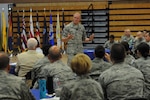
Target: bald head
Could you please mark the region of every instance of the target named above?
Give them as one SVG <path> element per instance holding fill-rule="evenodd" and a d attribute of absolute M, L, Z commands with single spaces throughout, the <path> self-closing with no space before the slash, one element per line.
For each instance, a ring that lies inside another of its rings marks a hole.
<path fill-rule="evenodd" d="M 49 58 L 51 61 L 55 61 L 60 59 L 61 57 L 61 51 L 58 46 L 53 45 L 55 46 L 50 47 L 49 52 Z"/>
<path fill-rule="evenodd" d="M 140 39 L 143 37 L 143 34 L 140 30 L 139 32 L 137 32 L 136 36 L 139 40 Z"/>
<path fill-rule="evenodd" d="M 3 52 L 0 52 L 0 70 L 2 70 L 6 69 L 9 64 L 9 60 L 10 62 L 8 55 Z"/>
<path fill-rule="evenodd" d="M 81 19 L 81 14 L 77 12 L 73 15 L 73 23 L 75 24 L 79 24 L 79 23 Z"/>
<path fill-rule="evenodd" d="M 27 46 L 29 50 L 35 50 L 37 46 L 37 44 L 38 44 L 36 39 L 34 38 L 29 38 L 27 42 Z"/>

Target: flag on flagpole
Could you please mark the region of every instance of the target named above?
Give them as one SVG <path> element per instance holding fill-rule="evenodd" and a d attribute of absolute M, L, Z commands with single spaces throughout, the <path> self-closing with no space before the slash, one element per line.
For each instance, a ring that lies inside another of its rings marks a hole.
<path fill-rule="evenodd" d="M 22 21 L 23 23 L 21 36 L 22 46 L 22 51 L 25 51 L 27 47 L 27 38 L 25 24 L 26 26 L 25 21 L 24 11 L 23 9 L 23 14 Z"/>
<path fill-rule="evenodd" d="M 29 34 L 30 38 L 34 38 L 34 30 L 33 26 L 32 13 L 32 9 L 30 9 L 30 30 Z"/>
<path fill-rule="evenodd" d="M 52 45 L 54 45 L 54 39 L 53 28 L 52 19 L 52 15 L 50 13 L 50 24 L 49 28 L 50 26 L 49 37 L 49 41 L 50 39 L 49 43 Z"/>
<path fill-rule="evenodd" d="M 61 47 L 61 40 L 60 37 L 61 39 L 60 32 L 60 27 L 59 16 L 59 12 L 57 12 L 57 19 L 56 32 L 57 45 L 59 47 Z"/>
<path fill-rule="evenodd" d="M 11 53 L 13 49 L 12 44 L 13 43 L 12 38 L 12 15 L 11 17 L 12 13 L 10 8 L 8 18 L 8 52 Z"/>
<path fill-rule="evenodd" d="M 63 33 L 63 30 L 65 26 L 65 20 L 64 13 L 64 9 L 62 9 L 62 32 L 60 33 Z M 62 40 L 62 49 L 65 50 L 64 43 Z"/>
<path fill-rule="evenodd" d="M 45 10 L 44 13 L 44 22 L 43 35 L 43 45 L 48 44 L 48 37 L 47 30 L 46 19 Z"/>
<path fill-rule="evenodd" d="M 36 37 L 40 45 L 40 29 L 38 17 L 38 13 L 37 11 L 37 15 L 36 28 Z"/>
<path fill-rule="evenodd" d="M 20 21 L 19 10 L 17 13 L 17 20 L 18 24 L 17 22 L 18 27 L 17 30 L 18 30 L 17 39 L 17 47 L 19 52 L 21 52 L 21 48 L 20 50 L 21 44 L 21 38 L 20 25 Z"/>
<path fill-rule="evenodd" d="M 5 53 L 7 52 L 7 38 L 6 25 L 6 18 L 5 20 L 6 16 L 5 18 L 4 7 L 2 10 L 2 47 Z"/>
<path fill-rule="evenodd" d="M 1 30 L 0 35 L 0 52 L 2 49 L 2 36 L 1 25 L 1 21 L 0 24 L 0 32 Z M 1 12 L 0 15 L 1 16 Z M 0 17 L 0 18 L 1 18 L 2 17 Z"/>

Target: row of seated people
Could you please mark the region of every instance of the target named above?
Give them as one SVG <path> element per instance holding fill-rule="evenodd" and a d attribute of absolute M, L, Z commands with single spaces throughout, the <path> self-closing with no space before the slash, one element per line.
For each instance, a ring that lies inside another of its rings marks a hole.
<path fill-rule="evenodd" d="M 115 40 L 115 36 L 114 35 L 110 35 L 109 38 L 109 40 L 105 42 L 104 47 L 110 49 L 113 44 L 119 42 L 123 42 L 124 41 L 128 43 L 131 51 L 134 53 L 136 53 L 137 46 L 142 42 L 146 42 L 150 47 L 150 32 L 149 32 L 145 30 L 142 32 L 141 31 L 137 32 L 136 37 L 134 38 L 131 33 L 130 29 L 126 29 L 124 30 L 124 34 L 121 38 L 120 41 L 115 41 L 114 38 Z"/>
<path fill-rule="evenodd" d="M 61 51 L 57 46 L 47 47 L 47 55 L 46 52 L 44 57 L 40 54 L 34 55 L 32 54 L 36 54 L 33 49 L 34 46 L 34 50 L 37 44 L 32 37 L 29 42 L 30 48 L 27 52 L 23 53 L 25 57 L 28 53 L 31 57 L 27 56 L 28 59 L 21 59 L 20 61 L 18 54 L 18 61 L 16 69 L 20 68 L 19 70 L 21 70 L 21 64 L 27 66 L 32 63 L 34 67 L 31 70 L 36 74 L 31 77 L 36 78 L 45 77 L 50 76 L 59 77 L 62 89 L 62 91 L 60 91 L 59 95 L 62 100 L 72 100 L 84 98 L 93 98 L 93 100 L 104 100 L 104 98 L 109 99 L 119 100 L 139 97 L 139 98 L 146 97 L 148 98 L 147 93 L 149 96 L 149 90 L 147 90 L 148 86 L 149 84 L 145 86 L 144 83 L 144 78 L 148 78 L 148 66 L 146 66 L 147 70 L 143 74 L 139 71 L 141 67 L 149 61 L 145 62 L 143 65 L 141 60 L 141 66 L 135 66 L 136 68 L 129 66 L 132 65 L 137 65 L 136 62 L 140 62 L 133 59 L 129 60 L 128 61 L 124 60 L 127 54 L 128 53 L 124 51 L 128 51 L 126 48 L 122 46 L 122 44 L 126 45 L 126 43 L 119 44 L 115 44 L 112 48 L 111 51 L 111 55 L 105 54 L 105 50 L 102 46 L 97 46 L 95 49 L 95 54 L 96 58 L 93 60 L 93 64 L 92 65 L 90 60 L 87 61 L 87 56 L 83 54 L 76 55 L 72 60 L 71 65 L 71 70 L 70 67 L 62 63 L 61 58 Z M 89 76 L 92 76 L 97 62 L 98 62 L 99 67 L 96 68 L 96 73 L 100 72 L 98 77 L 95 81 L 89 78 Z M 144 61 L 148 59 L 148 54 L 145 53 L 147 51 L 144 51 L 144 56 L 143 55 L 143 46 L 138 46 L 142 48 L 142 49 L 139 49 L 139 54 Z M 111 63 L 103 64 L 105 63 L 102 58 L 105 57 Z M 23 61 L 28 61 L 26 60 L 30 61 L 25 64 L 22 64 L 21 61 L 24 63 Z M 38 87 L 37 86 L 38 83 L 36 81 L 34 87 Z M 23 68 L 22 66 L 22 71 L 27 71 Z M 100 64 L 101 60 L 104 63 Z M 114 67 L 112 66 L 118 66 L 118 68 Z M 149 53 L 149 45 L 148 47 L 148 51 Z M 36 61 L 41 58 L 38 62 Z M 35 60 L 34 62 L 31 60 Z M 18 74 L 19 76 L 22 74 Z M 25 73 L 24 76 L 20 76 L 25 77 Z M 143 88 L 143 87 L 147 87 L 147 88 Z M 104 53 L 103 55 L 100 54 Z M 40 57 L 37 59 L 35 58 Z M 141 44 L 142 45 L 146 43 Z M 108 74 L 103 74 L 106 73 Z M 19 66 L 20 63 L 20 67 Z"/>

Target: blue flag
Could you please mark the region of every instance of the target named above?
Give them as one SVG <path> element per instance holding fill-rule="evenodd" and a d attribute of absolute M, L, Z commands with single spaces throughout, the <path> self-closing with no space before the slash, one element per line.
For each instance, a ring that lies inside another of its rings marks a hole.
<path fill-rule="evenodd" d="M 52 15 L 50 13 L 50 24 L 49 28 L 50 26 L 49 37 L 49 43 L 52 45 L 54 45 L 54 39 L 53 28 L 52 19 Z"/>

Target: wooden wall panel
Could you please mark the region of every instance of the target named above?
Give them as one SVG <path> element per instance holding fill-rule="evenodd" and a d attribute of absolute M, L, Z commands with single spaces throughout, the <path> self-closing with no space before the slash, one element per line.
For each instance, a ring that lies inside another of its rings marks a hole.
<path fill-rule="evenodd" d="M 52 15 L 53 23 L 53 27 L 54 35 L 56 32 L 56 26 L 57 18 L 57 14 L 59 11 L 60 21 L 60 28 L 61 26 L 62 27 L 62 14 L 62 9 L 64 9 L 65 23 L 66 24 L 67 24 L 72 21 L 73 15 L 76 12 L 81 12 L 83 10 L 87 10 L 90 4 L 92 3 L 94 7 L 94 9 L 106 9 L 107 6 L 108 8 L 108 3 L 106 2 L 81 2 L 79 3 L 73 2 L 69 3 L 40 3 L 20 4 L 16 4 L 16 7 L 13 7 L 12 11 L 13 29 L 13 34 L 18 34 L 18 15 L 19 12 L 20 31 L 22 32 L 22 22 L 23 10 L 26 12 L 24 12 L 26 24 L 26 33 L 28 36 L 29 30 L 29 26 L 30 26 L 29 22 L 30 14 L 30 8 L 32 8 L 32 14 L 34 29 L 34 33 L 36 30 L 35 31 L 36 25 L 36 19 L 37 21 L 36 15 L 38 11 L 39 21 L 40 29 L 41 45 L 42 43 L 42 36 L 44 24 L 44 15 L 46 15 L 47 32 L 49 32 L 49 28 L 50 12 Z M 14 41 L 13 41 L 15 45 L 14 46 L 14 47 L 18 47 L 16 45 L 17 35 L 13 35 L 14 37 Z M 60 29 L 62 32 L 62 28 Z M 55 38 L 55 35 L 54 36 Z M 55 41 L 56 43 L 56 40 Z"/>
<path fill-rule="evenodd" d="M 134 36 L 137 34 L 135 33 L 139 31 L 148 30 L 149 32 L 150 28 L 150 3 L 124 3 L 126 4 L 122 3 L 113 3 L 108 6 L 110 7 L 109 14 L 110 14 L 109 19 L 109 34 L 113 34 L 117 37 L 118 41 L 123 34 L 124 32 L 124 29 L 129 28 Z"/>

